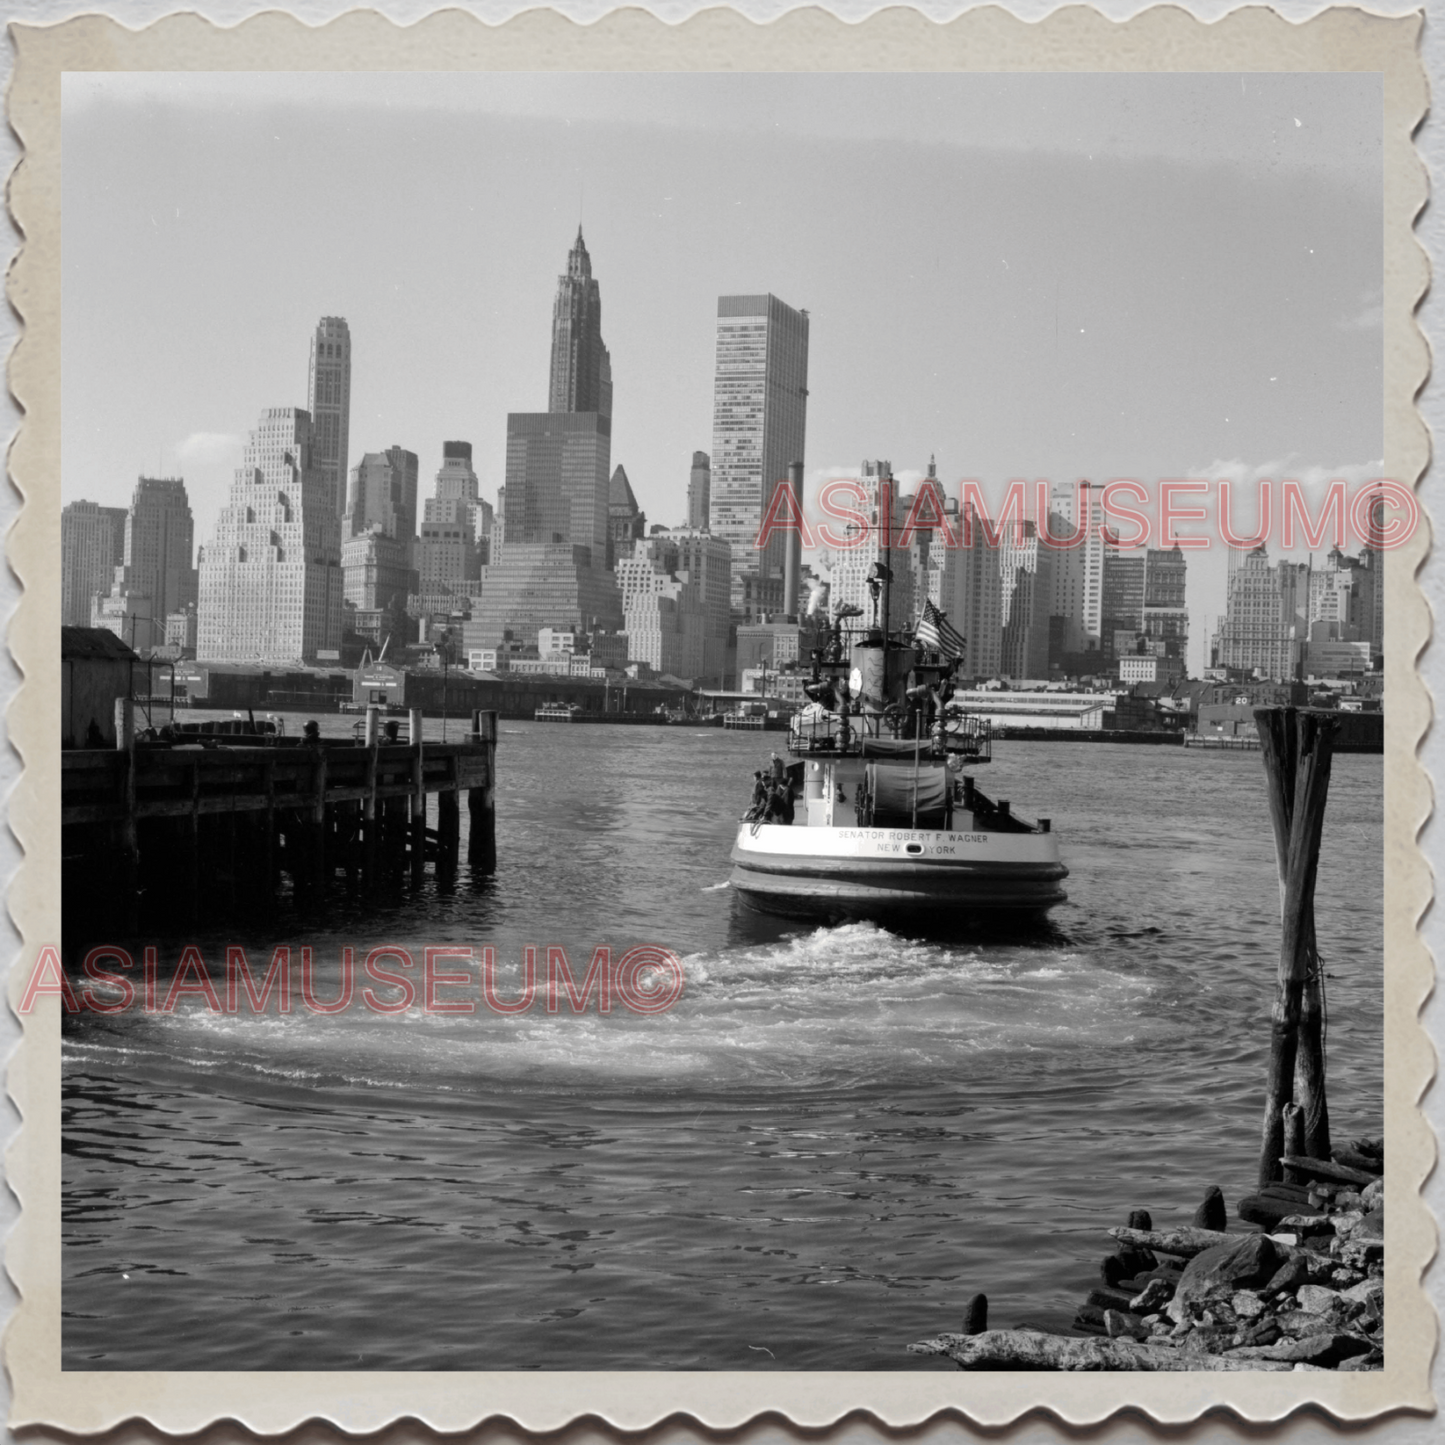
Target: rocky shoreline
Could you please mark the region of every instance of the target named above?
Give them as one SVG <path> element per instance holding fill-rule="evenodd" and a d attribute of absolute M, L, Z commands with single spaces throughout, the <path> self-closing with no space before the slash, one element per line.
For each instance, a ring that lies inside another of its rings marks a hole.
<path fill-rule="evenodd" d="M 1102 1285 L 1091 1291 L 1073 1324 L 1077 1335 L 1056 1335 L 1026 1326 L 1003 1330 L 987 1329 L 987 1300 L 980 1294 L 969 1303 L 964 1333 L 944 1335 L 908 1346 L 912 1353 L 947 1357 L 963 1369 L 1353 1371 L 1383 1369 L 1384 1141 L 1365 1137 L 1333 1150 L 1331 1160 L 1285 1156 L 1284 1179 L 1239 1202 L 1238 1216 L 1258 1228 L 1229 1234 L 1223 1193 L 1211 1187 L 1188 1227 L 1157 1231 L 1147 1211 L 1134 1210 L 1127 1226 L 1108 1231 L 1120 1247 L 1101 1263 Z"/>

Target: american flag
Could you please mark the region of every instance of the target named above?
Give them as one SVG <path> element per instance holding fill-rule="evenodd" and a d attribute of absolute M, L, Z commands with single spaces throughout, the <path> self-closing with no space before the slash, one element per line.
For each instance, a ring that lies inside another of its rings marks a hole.
<path fill-rule="evenodd" d="M 953 662 L 964 656 L 965 639 L 947 620 L 945 615 L 930 601 L 926 600 L 915 633 L 915 640 L 928 648 L 938 651 Z"/>

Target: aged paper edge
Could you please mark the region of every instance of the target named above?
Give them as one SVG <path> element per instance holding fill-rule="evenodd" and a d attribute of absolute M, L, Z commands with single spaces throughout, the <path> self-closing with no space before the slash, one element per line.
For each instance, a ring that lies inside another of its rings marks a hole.
<path fill-rule="evenodd" d="M 1428 435 L 1414 403 L 1428 372 L 1428 350 L 1413 314 L 1428 284 L 1428 265 L 1412 226 L 1426 199 L 1426 174 L 1410 140 L 1428 101 L 1417 48 L 1423 16 L 1384 17 L 1338 8 L 1298 24 L 1255 6 L 1206 25 L 1175 6 L 1159 6 L 1121 24 L 1079 5 L 1029 24 L 993 7 L 941 24 L 900 8 L 852 25 L 810 8 L 760 26 L 728 10 L 708 10 L 675 27 L 637 10 L 616 11 L 585 28 L 551 11 L 529 11 L 497 27 L 455 10 L 401 28 L 372 12 L 352 12 L 316 29 L 275 11 L 223 29 L 194 14 L 173 16 L 136 32 L 98 15 L 46 27 L 10 26 L 17 61 L 8 109 L 24 155 L 10 182 L 10 208 L 23 241 L 7 287 L 25 331 L 10 360 L 9 382 L 25 418 L 11 455 L 11 475 L 25 502 L 7 551 L 25 592 L 9 630 L 10 647 L 25 679 L 7 717 L 26 770 L 11 802 L 10 823 L 26 854 L 8 899 L 24 947 L 9 980 L 12 1008 L 40 945 L 59 939 L 59 670 L 53 623 L 59 612 L 60 74 L 66 70 L 1079 70 L 1380 71 L 1384 82 L 1385 475 L 1416 486 L 1429 460 Z M 268 1435 L 317 1419 L 360 1433 L 406 1418 L 449 1432 L 501 1418 L 540 1432 L 589 1418 L 632 1431 L 684 1415 L 714 1429 L 733 1429 L 767 1412 L 813 1429 L 861 1414 L 894 1429 L 947 1413 L 993 1428 L 1040 1410 L 1072 1425 L 1093 1424 L 1129 1407 L 1160 1423 L 1182 1423 L 1223 1407 L 1252 1422 L 1276 1421 L 1311 1403 L 1348 1422 L 1435 1408 L 1428 1379 L 1437 1325 L 1419 1280 L 1435 1249 L 1434 1225 L 1418 1191 L 1434 1162 L 1434 1139 L 1416 1105 L 1433 1074 L 1433 1051 L 1417 1017 L 1433 981 L 1430 956 L 1415 929 L 1433 894 L 1430 873 L 1416 841 L 1430 810 L 1430 780 L 1415 756 L 1431 711 L 1415 662 L 1430 637 L 1429 609 L 1414 579 L 1430 546 L 1423 526 L 1387 571 L 1386 887 L 1385 902 L 1386 1129 L 1390 1147 L 1387 1368 L 1378 1374 L 1129 1374 L 1127 1391 L 1087 1376 L 940 1373 L 444 1373 L 60 1372 L 59 1001 L 48 998 L 26 1019 L 7 1082 L 24 1124 L 6 1162 L 22 1211 L 5 1259 L 21 1299 L 4 1341 L 13 1384 L 12 1427 L 47 1425 L 89 1434 L 135 1419 L 180 1434 L 226 1418 Z"/>

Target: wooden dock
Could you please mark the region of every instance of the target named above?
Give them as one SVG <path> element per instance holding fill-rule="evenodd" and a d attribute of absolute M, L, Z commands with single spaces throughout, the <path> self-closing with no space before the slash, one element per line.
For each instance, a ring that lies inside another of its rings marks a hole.
<path fill-rule="evenodd" d="M 62 752 L 63 917 L 68 940 L 169 932 L 221 919 L 270 917 L 288 879 L 295 900 L 320 904 L 339 880 L 367 893 L 422 882 L 428 869 L 441 881 L 455 877 L 459 863 L 461 795 L 465 793 L 470 817 L 468 862 L 474 878 L 490 874 L 495 866 L 495 712 L 475 712 L 469 738 L 457 743 L 421 742 L 421 713 L 411 714 L 409 742 L 386 740 L 375 708 L 368 710 L 362 741 L 190 735 L 179 746 L 136 742 L 131 706 L 117 702 L 116 749 Z"/>

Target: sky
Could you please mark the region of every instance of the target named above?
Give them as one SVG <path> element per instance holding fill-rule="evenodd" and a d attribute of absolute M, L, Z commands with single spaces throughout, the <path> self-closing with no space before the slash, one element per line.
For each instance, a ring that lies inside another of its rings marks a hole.
<path fill-rule="evenodd" d="M 808 487 L 882 457 L 908 477 L 934 457 L 949 492 L 966 476 L 999 496 L 1009 481 L 1246 476 L 1361 479 L 1376 474 L 1382 452 L 1381 89 L 1376 75 L 385 75 L 67 74 L 63 91 L 63 497 L 125 506 L 139 474 L 185 477 L 201 544 L 209 537 L 248 432 L 265 406 L 306 405 L 309 336 L 323 314 L 347 318 L 353 345 L 350 459 L 397 444 L 419 454 L 423 497 L 430 495 L 444 439 L 469 439 L 485 496 L 504 479 L 506 413 L 546 408 L 552 296 L 580 221 L 599 283 L 614 380 L 613 449 L 651 523 L 682 520 L 692 451 L 710 451 L 716 297 L 767 291 L 810 313 Z M 1211 618 L 1223 610 L 1225 558 L 1221 548 L 1190 555 L 1191 665 L 1199 667 Z"/>

